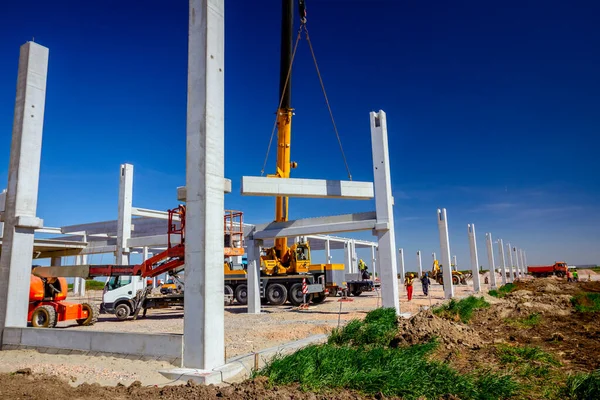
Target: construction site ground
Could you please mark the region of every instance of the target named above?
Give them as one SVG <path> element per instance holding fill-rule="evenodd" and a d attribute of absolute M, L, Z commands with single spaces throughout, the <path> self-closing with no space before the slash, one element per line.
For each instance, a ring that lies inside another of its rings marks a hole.
<path fill-rule="evenodd" d="M 460 371 L 468 372 L 480 367 L 503 372 L 508 367 L 499 361 L 498 346 L 537 346 L 557 359 L 561 365 L 556 369 L 564 376 L 576 372 L 588 372 L 600 367 L 600 321 L 595 314 L 575 314 L 569 299 L 576 291 L 600 292 L 599 276 L 594 274 L 589 283 L 586 276 L 580 283 L 569 283 L 559 278 L 527 279 L 517 283 L 517 290 L 500 299 L 484 294 L 491 307 L 476 312 L 471 322 L 450 321 L 419 310 L 430 305 L 430 298 L 423 296 L 419 283 L 415 285 L 413 301 L 407 304 L 405 291 L 401 289 L 402 311 L 417 314 L 414 318 L 399 322 L 398 341 L 406 345 L 422 343 L 436 337 L 442 342 L 434 356 Z M 144 362 L 117 358 L 74 355 L 63 356 L 39 353 L 32 350 L 0 351 L 0 398 L 19 398 L 54 399 L 60 396 L 76 398 L 158 398 L 171 399 L 214 398 L 235 399 L 250 398 L 263 399 L 276 398 L 315 399 L 320 398 L 361 399 L 370 397 L 351 391 L 341 390 L 317 395 L 303 392 L 297 386 L 272 387 L 263 380 L 250 381 L 219 388 L 212 386 L 174 385 L 155 371 L 169 366 L 164 362 Z M 366 293 L 350 302 L 343 302 L 340 315 L 338 298 L 329 298 L 325 303 L 302 312 L 286 307 L 265 307 L 262 315 L 247 315 L 243 306 L 227 306 L 225 314 L 227 356 L 232 357 L 321 333 L 327 333 L 338 324 L 338 313 L 342 324 L 353 318 L 361 318 L 381 302 L 376 293 Z M 105 314 L 93 329 L 141 332 L 182 332 L 183 315 L 180 310 L 150 311 L 144 320 L 120 322 Z M 431 289 L 431 304 L 443 302 L 443 288 L 435 283 Z M 537 324 L 524 327 L 514 323 L 533 314 L 542 316 Z M 463 297 L 472 293 L 470 286 L 456 286 L 456 297 Z M 529 394 L 517 398 L 544 398 Z M 58 329 L 87 329 L 83 327 L 59 327 Z M 486 292 L 489 285 L 483 285 Z"/>

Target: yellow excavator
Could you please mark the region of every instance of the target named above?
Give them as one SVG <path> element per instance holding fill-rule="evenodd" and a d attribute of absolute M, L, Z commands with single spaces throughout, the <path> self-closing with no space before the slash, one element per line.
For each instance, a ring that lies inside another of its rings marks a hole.
<path fill-rule="evenodd" d="M 431 274 L 432 274 L 431 278 L 441 285 L 443 285 L 443 272 L 442 270 L 443 266 L 439 264 L 439 262 L 437 259 L 433 261 L 433 266 Z M 454 285 L 463 284 L 467 284 L 466 279 L 467 281 L 467 276 L 461 272 L 451 269 L 452 273 L 452 281 Z"/>

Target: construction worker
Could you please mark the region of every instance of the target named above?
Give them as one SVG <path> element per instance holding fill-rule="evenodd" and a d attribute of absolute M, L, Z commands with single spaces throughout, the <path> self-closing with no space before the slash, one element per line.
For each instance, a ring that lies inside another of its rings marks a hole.
<path fill-rule="evenodd" d="M 359 266 L 359 271 L 362 273 L 367 267 L 365 263 L 362 259 L 359 259 L 358 268 Z"/>
<path fill-rule="evenodd" d="M 572 282 L 573 281 L 572 276 L 572 274 L 570 270 L 571 269 L 567 269 L 566 274 L 567 280 L 568 282 Z"/>
<path fill-rule="evenodd" d="M 573 280 L 574 282 L 578 282 L 578 274 L 577 270 L 573 270 Z"/>
<path fill-rule="evenodd" d="M 428 296 L 428 290 L 431 283 L 427 272 L 424 272 L 422 277 L 421 280 L 423 292 L 425 296 Z"/>
<path fill-rule="evenodd" d="M 405 283 L 404 281 L 407 291 L 408 301 L 411 301 L 412 297 L 413 289 L 413 285 L 414 275 L 415 274 L 411 273 L 405 278 Z"/>

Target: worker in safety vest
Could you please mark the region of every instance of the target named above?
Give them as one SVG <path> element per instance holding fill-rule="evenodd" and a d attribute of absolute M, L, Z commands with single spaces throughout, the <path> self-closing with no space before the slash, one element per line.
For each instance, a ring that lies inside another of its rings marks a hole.
<path fill-rule="evenodd" d="M 426 297 L 428 295 L 428 291 L 430 284 L 431 283 L 427 272 L 424 272 L 422 277 L 421 280 L 423 292 Z"/>
<path fill-rule="evenodd" d="M 365 263 L 362 259 L 360 259 L 358 264 L 359 270 L 362 273 L 366 268 L 367 267 Z"/>
<path fill-rule="evenodd" d="M 411 301 L 413 292 L 413 286 L 414 274 L 410 273 L 405 279 L 405 283 L 404 281 L 407 291 L 408 301 Z"/>
<path fill-rule="evenodd" d="M 573 280 L 576 282 L 578 282 L 578 274 L 577 270 L 574 270 L 573 273 Z"/>
<path fill-rule="evenodd" d="M 572 282 L 572 274 L 570 270 L 568 268 L 566 274 L 567 280 L 568 282 Z"/>

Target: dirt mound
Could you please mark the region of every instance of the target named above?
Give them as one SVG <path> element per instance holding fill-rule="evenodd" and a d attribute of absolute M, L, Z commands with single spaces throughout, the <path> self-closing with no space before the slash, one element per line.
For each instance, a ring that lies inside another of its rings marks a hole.
<path fill-rule="evenodd" d="M 435 337 L 449 349 L 465 346 L 471 348 L 478 348 L 483 344 L 483 340 L 479 336 L 473 329 L 466 325 L 448 320 L 436 316 L 429 310 L 420 312 L 408 320 L 400 320 L 398 328 L 398 333 L 395 338 L 398 345 L 410 345 L 428 342 Z"/>
<path fill-rule="evenodd" d="M 260 378 L 242 383 L 224 387 L 198 385 L 191 382 L 185 385 L 158 387 L 143 387 L 139 382 L 135 382 L 128 387 L 121 385 L 114 387 L 108 387 L 95 384 L 83 384 L 75 388 L 71 387 L 68 383 L 57 378 L 44 375 L 16 375 L 0 374 L 0 399 L 30 398 L 40 400 L 73 399 L 108 399 L 112 400 L 131 399 L 142 399 L 146 400 L 159 399 L 166 400 L 185 399 L 265 399 L 269 400 L 282 399 L 315 400 L 328 399 L 347 400 L 374 399 L 370 396 L 365 396 L 349 390 L 341 390 L 317 394 L 303 391 L 296 385 L 280 386 L 274 386 L 269 385 L 266 378 Z"/>

